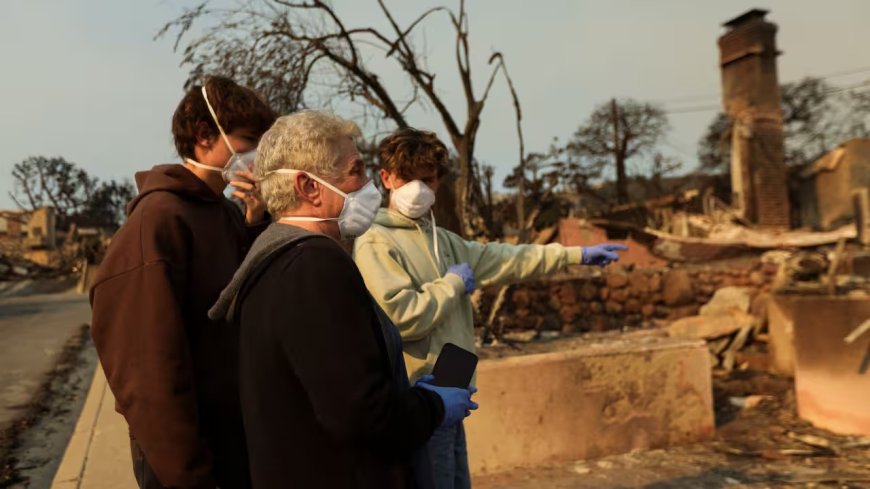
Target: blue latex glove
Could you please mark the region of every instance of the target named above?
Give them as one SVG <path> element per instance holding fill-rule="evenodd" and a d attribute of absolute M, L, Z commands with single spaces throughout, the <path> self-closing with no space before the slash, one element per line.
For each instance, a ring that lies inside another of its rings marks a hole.
<path fill-rule="evenodd" d="M 461 277 L 465 285 L 466 293 L 471 294 L 476 287 L 473 271 L 467 262 L 450 266 L 447 270 L 446 274 L 452 273 Z"/>
<path fill-rule="evenodd" d="M 619 256 L 615 251 L 626 251 L 629 249 L 626 245 L 606 243 L 587 247 L 582 247 L 582 264 L 587 265 L 594 265 L 605 266 L 611 263 L 619 260 Z"/>
<path fill-rule="evenodd" d="M 444 416 L 439 427 L 449 427 L 459 424 L 465 417 L 469 416 L 471 411 L 479 408 L 478 404 L 471 400 L 471 396 L 478 390 L 474 387 L 470 386 L 466 389 L 450 387 L 441 387 L 430 384 L 435 378 L 431 375 L 425 375 L 415 382 L 414 386 L 436 393 L 441 399 L 444 406 Z"/>

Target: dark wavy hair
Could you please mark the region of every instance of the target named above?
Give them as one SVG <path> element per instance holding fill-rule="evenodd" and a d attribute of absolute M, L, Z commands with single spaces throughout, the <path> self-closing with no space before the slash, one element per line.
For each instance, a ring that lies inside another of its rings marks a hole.
<path fill-rule="evenodd" d="M 224 130 L 228 134 L 239 128 L 250 129 L 259 138 L 274 122 L 277 116 L 267 103 L 252 90 L 237 84 L 227 77 L 213 76 L 206 79 L 205 84 L 209 101 L 217 116 Z M 177 107 L 172 119 L 172 132 L 176 149 L 181 158 L 193 158 L 195 145 L 198 137 L 214 138 L 219 136 L 219 131 L 209 112 L 202 94 L 202 85 L 195 85 L 190 88 Z M 202 134 L 203 122 L 208 129 L 208 133 Z"/>
<path fill-rule="evenodd" d="M 381 169 L 396 173 L 399 177 L 405 180 L 411 180 L 422 171 L 436 171 L 439 177 L 443 176 L 449 171 L 449 153 L 447 147 L 433 132 L 420 130 L 412 128 L 404 128 L 396 131 L 382 140 L 378 146 L 378 156 Z"/>

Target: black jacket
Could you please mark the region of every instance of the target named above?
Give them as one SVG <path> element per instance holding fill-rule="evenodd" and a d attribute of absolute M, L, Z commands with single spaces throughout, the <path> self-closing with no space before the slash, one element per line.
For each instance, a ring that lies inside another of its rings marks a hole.
<path fill-rule="evenodd" d="M 434 393 L 407 385 L 398 332 L 372 300 L 351 257 L 334 240 L 320 235 L 277 250 L 260 266 L 243 265 L 233 282 L 242 281 L 233 309 L 240 327 L 240 391 L 253 486 L 258 489 L 277 488 L 404 488 L 415 487 L 414 458 L 443 417 L 443 403 Z M 258 240 L 268 241 L 295 228 L 275 223 Z M 258 250 L 257 243 L 246 261 Z"/>

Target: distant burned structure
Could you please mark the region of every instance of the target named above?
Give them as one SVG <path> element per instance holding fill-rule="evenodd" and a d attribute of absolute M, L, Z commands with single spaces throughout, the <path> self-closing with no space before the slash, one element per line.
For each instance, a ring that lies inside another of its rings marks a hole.
<path fill-rule="evenodd" d="M 763 228 L 788 229 L 790 222 L 789 198 L 787 187 L 787 174 L 784 161 L 783 128 L 780 91 L 775 60 L 779 53 L 775 41 L 777 26 L 763 19 L 768 11 L 753 9 L 723 24 L 729 30 L 719 38 L 720 62 L 722 77 L 723 102 L 726 114 L 733 120 L 731 168 L 732 182 L 732 204 L 746 220 Z"/>
<path fill-rule="evenodd" d="M 801 221 L 803 225 L 816 229 L 827 230 L 849 223 L 858 218 L 854 204 L 855 193 L 870 186 L 870 138 L 857 138 L 843 143 L 826 154 L 800 173 L 800 199 Z"/>
<path fill-rule="evenodd" d="M 0 210 L 0 253 L 6 250 L 10 247 L 19 247 L 21 242 L 27 237 L 27 223 L 29 219 L 29 213 L 18 210 Z"/>

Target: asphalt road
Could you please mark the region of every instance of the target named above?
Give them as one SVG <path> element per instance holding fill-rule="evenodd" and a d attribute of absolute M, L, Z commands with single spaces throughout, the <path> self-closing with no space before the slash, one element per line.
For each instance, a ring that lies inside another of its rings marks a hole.
<path fill-rule="evenodd" d="M 53 370 L 66 343 L 79 331 L 82 325 L 90 322 L 90 309 L 86 294 L 60 293 L 0 299 L 0 431 L 6 428 L 10 422 L 23 413 L 27 403 L 45 381 L 47 375 Z"/>

